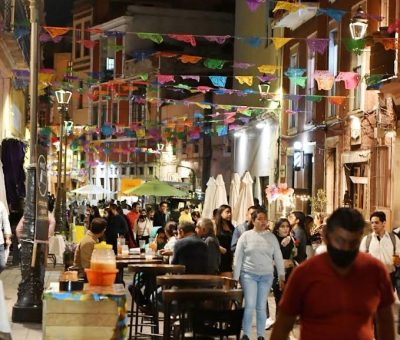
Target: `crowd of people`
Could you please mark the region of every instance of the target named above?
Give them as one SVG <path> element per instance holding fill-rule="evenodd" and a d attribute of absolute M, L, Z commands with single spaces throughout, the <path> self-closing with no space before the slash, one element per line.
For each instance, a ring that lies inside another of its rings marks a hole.
<path fill-rule="evenodd" d="M 256 327 L 258 340 L 264 339 L 265 329 L 271 327 L 272 323 L 267 302 L 269 294 L 273 291 L 276 304 L 276 322 L 273 328 L 272 339 L 287 339 L 296 319 L 300 316 L 302 337 L 313 339 L 374 339 L 394 339 L 394 328 L 393 315 L 390 309 L 394 301 L 394 290 L 400 291 L 400 280 L 397 275 L 397 268 L 400 264 L 400 241 L 396 232 L 386 232 L 386 215 L 379 211 L 373 213 L 370 218 L 371 231 L 366 228 L 366 223 L 361 213 L 349 208 L 340 208 L 330 216 L 320 213 L 308 217 L 302 211 L 291 211 L 289 215 L 274 222 L 269 220 L 266 210 L 259 206 L 248 207 L 246 220 L 234 225 L 231 207 L 225 204 L 214 210 L 213 219 L 201 218 L 199 212 L 183 208 L 178 219 L 174 221 L 168 211 L 168 202 L 162 201 L 155 211 L 146 209 L 136 202 L 128 210 L 114 203 L 100 209 L 88 207 L 86 217 L 89 229 L 76 254 L 76 265 L 89 266 L 88 253 L 81 249 L 87 243 L 90 250 L 102 238 L 117 251 L 117 240 L 122 234 L 130 247 L 145 247 L 162 256 L 170 263 L 185 265 L 187 274 L 209 274 L 226 276 L 238 281 L 244 292 L 243 340 L 249 339 L 252 325 L 252 314 L 256 310 Z M 338 328 L 336 324 L 345 325 Z"/>

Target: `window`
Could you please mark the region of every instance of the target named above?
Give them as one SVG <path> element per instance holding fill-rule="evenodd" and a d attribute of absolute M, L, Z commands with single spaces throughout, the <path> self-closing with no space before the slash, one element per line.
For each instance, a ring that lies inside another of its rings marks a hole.
<path fill-rule="evenodd" d="M 115 46 L 115 37 L 105 37 L 100 39 L 100 69 L 104 72 L 104 76 L 103 80 L 108 80 L 113 79 L 114 75 L 115 65 L 115 49 L 112 47 Z"/>
<path fill-rule="evenodd" d="M 103 126 L 106 121 L 107 121 L 107 103 L 103 103 L 101 106 L 101 115 L 100 126 Z"/>
<path fill-rule="evenodd" d="M 116 59 L 112 58 L 107 57 L 106 60 L 106 70 L 109 71 L 114 71 L 115 65 L 115 60 Z"/>
<path fill-rule="evenodd" d="M 92 125 L 97 126 L 98 126 L 99 121 L 98 116 L 98 104 L 93 104 L 92 107 Z"/>
<path fill-rule="evenodd" d="M 313 95 L 314 93 L 314 88 L 315 84 L 314 79 L 314 75 L 316 60 L 316 55 L 315 51 L 308 49 L 307 54 L 307 87 L 306 94 L 309 95 Z M 315 115 L 315 103 L 312 101 L 305 101 L 305 124 L 308 124 L 312 122 L 313 118 Z M 317 34 L 313 34 L 313 35 L 308 38 L 314 38 Z"/>
<path fill-rule="evenodd" d="M 297 126 L 297 113 L 293 112 L 298 109 L 297 107 L 297 103 L 291 100 L 289 102 L 289 109 L 291 112 L 289 113 L 288 122 L 288 128 L 291 129 L 295 129 Z M 290 49 L 290 67 L 293 68 L 298 68 L 299 61 L 298 58 L 298 44 L 296 45 Z M 289 90 L 290 95 L 296 95 L 298 92 L 295 82 L 290 81 L 290 85 Z"/>
<path fill-rule="evenodd" d="M 73 55 L 75 60 L 84 58 L 88 58 L 90 55 L 90 49 L 86 48 L 83 43 L 83 40 L 90 40 L 90 33 L 88 30 L 92 25 L 92 21 L 91 17 L 85 17 L 76 21 L 74 18 L 74 25 L 73 38 L 74 42 L 73 47 Z"/>
<path fill-rule="evenodd" d="M 123 176 L 127 175 L 127 168 L 125 167 L 121 167 L 121 175 Z"/>
<path fill-rule="evenodd" d="M 193 149 L 194 151 L 193 152 L 194 154 L 198 154 L 199 152 L 199 143 L 197 142 L 194 143 L 194 148 Z"/>
<path fill-rule="evenodd" d="M 136 173 L 136 168 L 134 167 L 130 167 L 130 175 L 135 175 Z"/>
<path fill-rule="evenodd" d="M 142 167 L 138 167 L 138 175 L 143 176 L 144 174 L 144 168 Z"/>
<path fill-rule="evenodd" d="M 131 108 L 130 123 L 139 123 L 137 122 L 145 123 L 146 119 L 146 108 L 144 104 L 142 104 L 138 103 L 133 100 L 132 102 L 131 100 Z"/>
<path fill-rule="evenodd" d="M 112 122 L 110 123 L 114 124 L 117 124 L 118 122 L 118 103 L 113 103 L 112 106 Z"/>
<path fill-rule="evenodd" d="M 152 166 L 148 167 L 148 175 L 153 176 L 154 174 L 154 167 L 150 167 Z"/>
<path fill-rule="evenodd" d="M 339 55 L 338 40 L 338 31 L 336 27 L 329 32 L 329 43 L 328 58 L 329 70 L 336 78 L 338 70 L 338 59 Z M 327 111 L 328 117 L 336 117 L 336 106 L 328 103 L 328 109 Z M 336 93 L 336 81 L 331 89 L 328 94 L 330 96 L 334 96 Z"/>

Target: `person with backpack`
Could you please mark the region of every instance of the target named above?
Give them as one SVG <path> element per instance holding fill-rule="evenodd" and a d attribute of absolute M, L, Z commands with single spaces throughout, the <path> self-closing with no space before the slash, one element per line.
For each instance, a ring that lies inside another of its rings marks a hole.
<path fill-rule="evenodd" d="M 386 220 L 386 214 L 382 211 L 376 211 L 371 214 L 370 219 L 371 226 L 373 231 L 368 235 L 364 236 L 360 245 L 360 251 L 367 253 L 379 260 L 384 264 L 390 274 L 391 281 L 394 289 L 396 288 L 396 267 L 400 265 L 400 239 L 392 232 L 388 232 L 385 230 Z"/>

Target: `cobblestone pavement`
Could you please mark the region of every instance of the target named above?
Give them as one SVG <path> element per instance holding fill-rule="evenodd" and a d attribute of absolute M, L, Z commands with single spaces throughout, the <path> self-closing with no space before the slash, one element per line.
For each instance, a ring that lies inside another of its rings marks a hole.
<path fill-rule="evenodd" d="M 0 274 L 0 278 L 3 282 L 5 293 L 5 297 L 9 314 L 10 321 L 11 319 L 12 308 L 16 301 L 18 285 L 20 281 L 20 268 L 15 266 L 13 267 L 7 267 L 7 269 Z M 42 324 L 29 324 L 31 323 L 23 324 L 11 323 L 12 335 L 12 340 L 38 340 L 42 339 Z M 45 288 L 52 282 L 58 281 L 60 273 L 63 269 L 63 266 L 57 265 L 54 269 L 51 264 L 46 270 L 45 281 Z M 275 305 L 273 297 L 270 295 L 269 302 L 271 315 L 275 315 Z M 254 323 L 252 333 L 250 336 L 251 339 L 256 339 L 255 327 Z M 129 282 L 131 279 L 131 275 L 127 274 L 124 277 L 125 282 Z M 269 339 L 270 331 L 266 331 L 265 339 Z M 130 295 L 127 290 L 128 301 L 130 304 Z M 396 340 L 400 340 L 400 336 L 397 336 Z M 252 321 L 255 323 L 255 315 Z M 396 316 L 396 323 L 397 321 L 397 314 Z"/>

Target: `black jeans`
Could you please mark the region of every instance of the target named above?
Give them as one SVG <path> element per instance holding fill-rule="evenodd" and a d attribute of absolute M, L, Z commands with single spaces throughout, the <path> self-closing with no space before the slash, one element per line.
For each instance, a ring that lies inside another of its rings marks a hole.
<path fill-rule="evenodd" d="M 279 304 L 280 301 L 283 293 L 279 286 L 279 280 L 276 268 L 274 270 L 274 279 L 272 287 L 274 295 L 276 306 L 276 315 L 278 314 Z M 285 281 L 286 283 L 293 269 L 293 267 L 289 268 L 285 268 Z"/>

